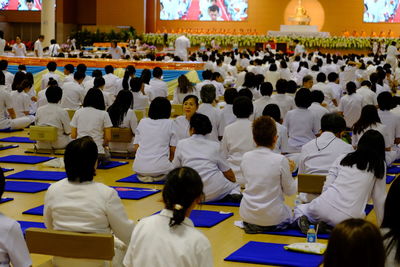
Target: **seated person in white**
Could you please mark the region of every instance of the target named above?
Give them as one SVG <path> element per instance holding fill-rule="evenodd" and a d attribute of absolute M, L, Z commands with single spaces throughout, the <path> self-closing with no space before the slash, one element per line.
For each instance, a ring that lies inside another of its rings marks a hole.
<path fill-rule="evenodd" d="M 399 149 L 398 145 L 400 142 L 400 116 L 396 115 L 390 111 L 394 106 L 394 100 L 390 92 L 382 92 L 377 99 L 379 106 L 378 114 L 382 124 L 386 127 L 389 141 L 392 143 L 391 149 L 397 152 Z"/>
<path fill-rule="evenodd" d="M 346 121 L 346 126 L 351 129 L 356 121 L 359 119 L 363 105 L 363 97 L 359 95 L 356 92 L 356 86 L 354 82 L 347 82 L 346 87 L 347 95 L 345 95 L 341 98 L 338 109 L 339 113 L 343 115 Z"/>
<path fill-rule="evenodd" d="M 51 126 L 57 128 L 57 140 L 53 142 L 38 141 L 37 146 L 41 149 L 64 149 L 71 140 L 69 135 L 71 134 L 70 119 L 67 111 L 62 108 L 59 104 L 62 97 L 63 92 L 61 88 L 57 86 L 52 86 L 46 89 L 46 96 L 48 104 L 43 106 L 38 109 L 36 114 L 35 121 L 35 125 L 40 126 Z"/>
<path fill-rule="evenodd" d="M 130 83 L 131 79 L 135 78 L 136 70 L 134 66 L 132 65 L 128 65 L 125 70 L 123 78 L 116 81 L 116 88 L 115 95 L 117 95 L 119 91 L 125 89 L 125 90 L 129 90 L 130 88 Z"/>
<path fill-rule="evenodd" d="M 385 143 L 386 153 L 386 162 L 389 167 L 398 157 L 399 159 L 398 150 L 391 150 L 394 145 L 394 140 L 390 140 L 389 134 L 386 126 L 382 124 L 377 111 L 376 107 L 372 105 L 367 105 L 363 107 L 359 120 L 354 124 L 353 129 L 352 144 L 354 148 L 356 148 L 360 139 L 365 132 L 371 129 L 379 131 L 383 135 Z"/>
<path fill-rule="evenodd" d="M 220 123 L 219 127 L 220 131 L 219 135 L 223 135 L 224 131 L 225 128 L 229 125 L 233 123 L 237 120 L 237 115 L 236 117 L 233 111 L 233 104 L 234 100 L 238 97 L 238 91 L 234 88 L 230 88 L 224 91 L 224 99 L 226 104 L 220 113 Z"/>
<path fill-rule="evenodd" d="M 214 72 L 212 78 L 212 83 L 216 88 L 216 94 L 218 98 L 221 96 L 223 96 L 225 91 L 224 82 L 224 76 L 219 72 Z M 218 61 L 216 62 L 222 62 L 220 61 L 216 60 Z"/>
<path fill-rule="evenodd" d="M 103 95 L 104 100 L 106 108 L 107 109 L 111 106 L 114 101 L 114 95 L 109 92 L 104 90 L 106 83 L 104 78 L 102 77 L 96 77 L 93 82 L 94 86 L 94 88 L 100 89 Z"/>
<path fill-rule="evenodd" d="M 125 267 L 141 266 L 164 267 L 213 267 L 213 262 L 211 248 L 211 244 L 201 231 L 197 230 L 189 216 L 194 207 L 201 202 L 203 194 L 203 183 L 198 173 L 194 170 L 187 167 L 172 170 L 167 176 L 167 180 L 162 193 L 163 200 L 165 207 L 160 213 L 143 219 L 138 223 L 133 232 L 131 240 L 125 258 L 123 262 Z"/>
<path fill-rule="evenodd" d="M 311 93 L 312 103 L 310 107 L 307 109 L 309 110 L 313 113 L 316 118 L 318 122 L 319 128 L 318 126 L 319 130 L 321 126 L 321 119 L 325 114 L 329 113 L 329 111 L 326 107 L 325 109 L 323 102 L 324 102 L 324 95 L 322 91 L 318 90 L 313 90 Z"/>
<path fill-rule="evenodd" d="M 361 83 L 361 87 L 356 91 L 358 95 L 362 96 L 363 98 L 363 104 L 366 105 L 373 105 L 377 106 L 378 105 L 377 101 L 377 97 L 376 93 L 371 90 L 371 82 L 367 80 Z"/>
<path fill-rule="evenodd" d="M 194 86 L 185 75 L 181 75 L 178 79 L 178 85 L 174 92 L 174 94 L 172 103 L 175 104 L 183 104 L 183 99 L 188 95 L 198 95 Z"/>
<path fill-rule="evenodd" d="M 113 127 L 122 128 L 126 128 L 130 129 L 134 137 L 138 122 L 135 113 L 131 108 L 133 101 L 133 97 L 132 93 L 128 90 L 120 90 L 113 104 L 108 108 L 108 112 L 113 125 Z M 126 143 L 118 142 L 109 142 L 110 151 L 117 152 L 133 152 L 133 137 L 130 143 Z"/>
<path fill-rule="evenodd" d="M 119 77 L 115 75 L 114 74 L 114 67 L 110 65 L 106 65 L 104 69 L 106 74 L 103 77 L 105 81 L 105 84 L 104 91 L 109 93 L 110 94 L 114 95 L 116 94 L 117 82 L 119 79 Z"/>
<path fill-rule="evenodd" d="M 97 146 L 91 137 L 86 136 L 70 142 L 65 150 L 64 160 L 66 172 L 68 177 L 51 185 L 45 195 L 44 206 L 44 221 L 47 229 L 85 233 L 113 233 L 115 236 L 115 250 L 116 254 L 113 261 L 113 266 L 122 266 L 122 262 L 116 260 L 122 261 L 134 227 L 134 223 L 128 218 L 117 192 L 112 188 L 101 183 L 95 182 L 93 180 L 96 173 L 96 166 L 98 157 Z M 53 262 L 55 266 L 64 267 L 79 266 L 92 267 L 105 266 L 106 262 L 99 260 L 73 259 L 72 258 L 54 257 Z"/>
<path fill-rule="evenodd" d="M 183 109 L 184 115 L 179 116 L 175 119 L 173 124 L 174 128 L 174 132 L 178 141 L 190 137 L 190 132 L 189 134 L 190 126 L 190 121 L 191 117 L 195 114 L 198 109 L 199 105 L 199 100 L 197 96 L 193 95 L 188 95 L 184 98 L 183 103 Z"/>
<path fill-rule="evenodd" d="M 377 130 L 368 130 L 361 138 L 356 151 L 340 157 L 335 161 L 330 169 L 321 195 L 309 203 L 300 205 L 295 208 L 295 217 L 302 232 L 307 233 L 310 224 L 322 223 L 333 227 L 344 220 L 351 218 L 365 218 L 365 208 L 370 198 L 372 198 L 378 226 L 382 223 L 384 203 L 386 196 L 385 145 L 383 136 Z"/>
<path fill-rule="evenodd" d="M 253 95 L 253 99 L 251 100 L 255 100 L 261 97 L 261 95 L 256 86 L 256 75 L 252 72 L 247 72 L 245 75 L 245 79 L 242 87 L 241 88 L 237 88 L 239 92 L 242 89 L 246 88 L 250 90 L 251 91 Z"/>
<path fill-rule="evenodd" d="M 400 251 L 399 238 L 396 233 L 398 232 L 400 225 L 398 221 L 398 216 L 396 216 L 398 207 L 400 192 L 400 179 L 396 179 L 392 184 L 389 189 L 385 203 L 384 210 L 384 215 L 383 220 L 381 226 L 381 232 L 383 236 L 386 253 L 386 266 L 399 266 L 400 264 L 399 255 L 400 257 Z"/>
<path fill-rule="evenodd" d="M 53 78 L 55 80 L 60 84 L 61 80 L 60 76 L 54 72 L 57 70 L 57 63 L 53 61 L 50 61 L 47 65 L 48 73 L 47 73 L 42 76 L 41 89 L 45 89 L 47 86 L 49 79 L 49 78 Z"/>
<path fill-rule="evenodd" d="M 269 116 L 274 119 L 275 123 L 276 123 L 277 133 L 278 138 L 275 145 L 273 150 L 275 153 L 282 154 L 286 154 L 288 145 L 288 135 L 287 128 L 284 126 L 282 124 L 281 114 L 278 105 L 274 104 L 268 104 L 264 109 L 263 113 L 261 114 L 264 116 Z"/>
<path fill-rule="evenodd" d="M 313 140 L 319 131 L 319 124 L 316 117 L 314 115 L 308 108 L 310 107 L 311 103 L 311 93 L 307 88 L 303 88 L 298 90 L 295 97 L 295 101 L 297 108 L 288 112 L 286 117 L 284 120 L 284 126 L 287 128 L 289 137 L 288 142 L 288 151 L 293 153 L 300 152 L 302 146 L 311 140 Z"/>
<path fill-rule="evenodd" d="M 82 83 L 85 78 L 85 74 L 81 72 L 75 72 L 74 75 L 74 81 L 70 82 L 64 83 L 63 88 L 63 96 L 61 102 L 61 106 L 66 109 L 76 110 L 80 108 L 84 100 L 85 94 L 83 86 L 82 88 Z"/>
<path fill-rule="evenodd" d="M 102 93 L 99 89 L 94 88 L 89 90 L 85 97 L 82 108 L 76 111 L 70 124 L 71 126 L 71 138 L 74 139 L 86 136 L 92 137 L 97 146 L 99 155 L 99 163 L 101 164 L 107 162 L 110 158 L 107 147 L 108 143 L 111 138 L 111 131 L 112 123 L 110 118 L 105 109 L 104 99 Z"/>
<path fill-rule="evenodd" d="M 27 116 L 31 118 L 33 123 L 34 116 L 29 115 L 31 101 L 29 95 L 26 93 L 30 91 L 31 86 L 31 82 L 27 80 L 23 80 L 16 88 L 16 90 L 13 90 L 10 94 L 10 98 L 12 101 L 12 106 L 15 112 L 17 118 L 19 118 Z"/>
<path fill-rule="evenodd" d="M 149 106 L 149 98 L 146 94 L 145 96 L 145 90 L 144 92 L 145 85 L 141 78 L 135 77 L 130 80 L 130 88 L 133 95 L 133 110 L 140 110 L 144 112 L 147 107 Z"/>
<path fill-rule="evenodd" d="M 20 224 L 15 220 L 5 216 L 4 214 L 0 213 L 0 258 L 1 266 L 8 267 L 8 266 L 21 267 L 28 267 L 32 266 L 32 261 L 26 244 L 24 238 L 21 228 Z M 5 178 L 2 170 L 0 167 L 0 200 L 5 190 Z"/>
<path fill-rule="evenodd" d="M 210 120 L 212 125 L 212 129 L 210 133 L 207 138 L 214 141 L 219 141 L 222 137 L 220 125 L 221 121 L 221 112 L 218 108 L 214 106 L 216 98 L 216 90 L 214 85 L 210 84 L 209 85 L 205 85 L 201 88 L 200 95 L 202 102 L 203 103 L 199 106 L 198 113 L 206 115 Z"/>
<path fill-rule="evenodd" d="M 277 135 L 276 123 L 271 117 L 263 116 L 254 121 L 252 131 L 254 140 L 257 145 L 255 150 L 245 153 L 241 163 L 241 167 L 246 185 L 240 205 L 240 215 L 244 222 L 244 229 L 246 233 L 251 234 L 261 233 L 267 231 L 275 231 L 285 229 L 288 225 L 292 223 L 292 210 L 284 202 L 284 195 L 291 196 L 297 192 L 297 182 L 292 176 L 295 165 L 282 155 L 273 152 L 274 147 L 278 138 Z"/>
<path fill-rule="evenodd" d="M 58 86 L 58 85 L 57 81 L 52 78 L 50 78 L 48 84 L 47 88 L 46 88 L 42 90 L 41 89 L 38 93 L 37 100 L 37 106 L 38 108 L 47 104 L 48 104 L 48 102 L 46 96 L 46 89 L 52 86 Z"/>
<path fill-rule="evenodd" d="M 206 135 L 210 133 L 212 129 L 212 125 L 208 117 L 202 114 L 197 113 L 192 116 L 190 123 L 190 127 L 191 137 L 179 141 L 176 150 L 175 157 L 173 162 L 176 167 L 188 166 L 196 170 L 201 177 L 204 185 L 204 195 L 205 201 L 218 201 L 218 200 L 234 202 L 240 202 L 241 197 L 240 190 L 240 186 L 236 182 L 235 176 L 228 163 L 222 156 L 220 153 L 220 147 L 219 143 L 206 138 Z"/>
<path fill-rule="evenodd" d="M 267 82 L 263 82 L 260 86 L 260 90 L 261 96 L 260 98 L 254 101 L 254 114 L 256 119 L 262 116 L 263 111 L 266 106 L 271 103 L 271 96 L 273 92 L 273 87 L 271 83 Z"/>
<path fill-rule="evenodd" d="M 13 107 L 13 101 L 9 93 L 5 89 L 5 78 L 4 73 L 0 70 L 0 130 L 6 130 L 8 129 L 13 130 L 18 129 L 22 129 L 30 125 L 34 120 L 34 116 L 25 116 L 17 118 L 15 111 Z"/>
<path fill-rule="evenodd" d="M 285 120 L 286 114 L 291 110 L 295 108 L 295 103 L 293 97 L 286 95 L 286 92 L 288 83 L 284 80 L 281 79 L 277 81 L 276 86 L 277 94 L 273 95 L 271 98 L 271 103 L 277 104 L 279 106 L 281 113 L 282 119 Z"/>
<path fill-rule="evenodd" d="M 212 84 L 211 78 L 212 79 L 213 72 L 209 70 L 204 70 L 202 74 L 203 81 L 197 84 L 196 83 L 196 88 L 197 94 L 195 95 L 199 95 L 201 90 L 204 85 Z"/>
<path fill-rule="evenodd" d="M 253 112 L 253 106 L 252 101 L 248 98 L 243 96 L 235 99 L 233 103 L 233 112 L 237 118 L 237 121 L 227 126 L 225 129 L 221 144 L 222 155 L 227 159 L 228 163 L 235 175 L 237 182 L 238 183 L 243 186 L 245 185 L 242 172 L 240 165 L 242 161 L 243 154 L 256 148 L 252 135 L 252 122 L 249 118 Z M 228 89 L 226 92 L 230 90 L 237 91 L 233 89 Z"/>
<path fill-rule="evenodd" d="M 323 175 L 327 176 L 332 163 L 340 156 L 354 151 L 352 146 L 341 139 L 341 135 L 346 129 L 346 124 L 344 118 L 338 114 L 334 113 L 330 113 L 323 116 L 321 120 L 321 135 L 314 140 L 310 141 L 303 146 L 299 158 L 298 173 L 302 174 Z M 301 193 L 299 198 L 303 202 L 309 202 L 318 195 L 314 195 Z"/>
<path fill-rule="evenodd" d="M 172 161 L 174 157 L 175 149 L 177 143 L 176 136 L 173 130 L 173 120 L 169 120 L 171 113 L 171 104 L 165 97 L 157 97 L 151 102 L 149 111 L 148 118 L 143 118 L 139 123 L 136 129 L 136 133 L 134 141 L 134 150 L 136 154 L 135 160 L 133 165 L 133 169 L 137 174 L 139 179 L 144 182 L 150 182 L 162 180 L 165 180 L 165 176 L 174 168 Z"/>
<path fill-rule="evenodd" d="M 74 76 L 75 68 L 72 64 L 66 64 L 64 67 L 64 73 L 65 77 L 63 81 L 63 83 L 72 82 L 74 80 Z"/>
<path fill-rule="evenodd" d="M 313 85 L 311 89 L 312 91 L 317 90 L 321 91 L 324 95 L 324 101 L 327 106 L 328 109 L 332 110 L 339 105 L 338 104 L 336 100 L 336 99 L 332 90 L 331 87 L 326 84 L 326 80 L 327 78 L 325 73 L 321 72 L 317 74 L 317 84 Z"/>
<path fill-rule="evenodd" d="M 153 69 L 153 79 L 150 80 L 149 85 L 150 85 L 148 93 L 150 101 L 152 101 L 157 97 L 167 97 L 168 95 L 168 88 L 167 83 L 162 80 L 163 70 L 159 67 L 157 67 Z"/>
<path fill-rule="evenodd" d="M 87 91 L 92 88 L 94 87 L 94 79 L 99 77 L 103 77 L 102 72 L 101 70 L 97 69 L 96 69 L 92 71 L 91 76 L 85 75 L 85 78 L 83 83 L 82 81 L 82 85 L 84 89 L 85 94 L 86 96 Z"/>

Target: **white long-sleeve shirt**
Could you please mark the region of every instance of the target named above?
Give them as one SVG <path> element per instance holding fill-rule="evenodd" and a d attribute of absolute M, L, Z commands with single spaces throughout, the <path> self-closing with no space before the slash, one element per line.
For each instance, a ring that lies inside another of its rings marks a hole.
<path fill-rule="evenodd" d="M 294 195 L 297 191 L 297 183 L 291 174 L 288 161 L 283 155 L 277 154 L 265 147 L 259 147 L 252 151 L 245 153 L 242 160 L 241 167 L 246 184 L 246 188 L 243 193 L 243 198 L 240 205 L 240 215 L 245 222 L 261 226 L 270 226 L 277 225 L 285 221 L 291 220 L 292 216 L 291 208 L 285 205 L 284 200 L 284 195 Z"/>

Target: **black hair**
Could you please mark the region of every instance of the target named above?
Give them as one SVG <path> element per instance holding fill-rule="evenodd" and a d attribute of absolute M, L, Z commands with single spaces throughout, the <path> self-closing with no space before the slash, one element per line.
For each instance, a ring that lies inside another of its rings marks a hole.
<path fill-rule="evenodd" d="M 0 71 L 0 85 L 5 85 L 5 76 L 3 72 L 4 71 Z"/>
<path fill-rule="evenodd" d="M 78 182 L 80 183 L 88 181 L 92 181 L 95 174 L 96 163 L 98 158 L 98 150 L 96 144 L 91 137 L 87 136 L 71 141 L 67 146 L 65 150 L 64 159 L 65 167 L 68 179 L 71 182 Z"/>
<path fill-rule="evenodd" d="M 57 63 L 54 61 L 50 61 L 49 63 L 48 61 L 47 68 L 50 72 L 52 72 L 56 71 L 57 67 Z"/>
<path fill-rule="evenodd" d="M 166 98 L 162 97 L 156 97 L 151 103 L 149 109 L 148 116 L 149 118 L 154 120 L 163 119 L 169 119 L 171 115 L 171 105 L 170 101 Z"/>
<path fill-rule="evenodd" d="M 57 103 L 61 100 L 63 93 L 62 89 L 60 87 L 56 86 L 49 86 L 51 87 L 47 88 L 45 94 L 48 102 L 51 103 Z"/>
<path fill-rule="evenodd" d="M 75 70 L 74 66 L 71 64 L 67 64 L 64 66 L 64 70 L 65 68 L 69 73 L 73 74 Z"/>
<path fill-rule="evenodd" d="M 27 70 L 26 65 L 22 64 L 21 63 L 18 67 L 18 70 L 22 71 L 26 71 Z"/>
<path fill-rule="evenodd" d="M 208 70 L 204 70 L 202 74 L 203 80 L 210 80 L 212 79 L 212 75 L 213 75 L 212 71 Z"/>
<path fill-rule="evenodd" d="M 166 182 L 162 194 L 163 200 L 165 204 L 165 208 L 169 210 L 173 211 L 173 215 L 169 222 L 169 226 L 173 227 L 181 224 L 184 220 L 188 209 L 192 207 L 193 202 L 202 197 L 203 193 L 203 183 L 198 173 L 193 169 L 189 167 L 181 167 L 173 170 L 168 174 L 166 178 Z"/>
<path fill-rule="evenodd" d="M 371 88 L 372 85 L 370 81 L 366 80 L 364 80 L 363 82 L 362 80 L 361 86 L 366 86 L 370 88 Z"/>
<path fill-rule="evenodd" d="M 238 93 L 238 96 L 243 96 L 249 98 L 251 100 L 253 100 L 253 94 L 250 89 L 246 88 L 241 89 Z"/>
<path fill-rule="evenodd" d="M 356 134 L 360 134 L 366 129 L 372 125 L 376 125 L 377 123 L 381 123 L 381 121 L 378 114 L 377 109 L 374 105 L 367 105 L 362 108 L 362 109 L 360 117 L 353 127 L 353 132 Z"/>
<path fill-rule="evenodd" d="M 211 104 L 216 98 L 216 89 L 214 85 L 212 84 L 207 84 L 202 87 L 200 93 L 200 97 L 203 103 Z"/>
<path fill-rule="evenodd" d="M 269 82 L 263 82 L 262 84 L 261 82 L 260 88 L 260 92 L 262 96 L 271 96 L 273 92 L 273 87 L 271 83 Z"/>
<path fill-rule="evenodd" d="M 0 200 L 4 192 L 5 188 L 5 182 L 6 184 L 4 173 L 2 168 L 0 168 Z"/>
<path fill-rule="evenodd" d="M 125 70 L 124 76 L 123 78 L 122 85 L 123 89 L 128 90 L 129 90 L 130 84 L 128 82 L 131 76 L 135 75 L 136 71 L 135 67 L 132 65 L 128 65 Z"/>
<path fill-rule="evenodd" d="M 0 38 L 3 39 L 4 39 L 4 32 L 2 31 L 0 31 Z"/>
<path fill-rule="evenodd" d="M 91 76 L 94 78 L 100 77 L 104 76 L 103 75 L 102 71 L 98 69 L 94 69 L 92 72 Z"/>
<path fill-rule="evenodd" d="M 78 64 L 76 68 L 76 71 L 83 72 L 81 73 L 86 73 L 87 69 L 87 66 L 85 64 L 81 63 L 82 64 Z"/>
<path fill-rule="evenodd" d="M 195 95 L 186 95 L 184 98 L 182 103 L 184 103 L 190 99 L 194 99 L 195 103 L 198 108 L 199 104 L 199 98 Z"/>
<path fill-rule="evenodd" d="M 58 86 L 58 82 L 52 77 L 50 77 L 47 85 L 48 87 L 53 86 Z"/>
<path fill-rule="evenodd" d="M 236 89 L 234 88 L 230 88 L 226 90 L 225 89 L 224 96 L 225 102 L 228 104 L 233 104 L 234 100 L 238 97 L 238 93 Z"/>
<path fill-rule="evenodd" d="M 110 118 L 114 127 L 120 127 L 128 111 L 133 104 L 133 97 L 132 93 L 128 90 L 121 90 L 116 97 L 116 98 L 113 104 L 107 110 L 110 116 Z"/>
<path fill-rule="evenodd" d="M 14 79 L 11 88 L 12 86 L 12 90 L 18 90 L 18 86 L 19 88 L 21 84 L 25 79 L 26 81 L 26 73 L 22 72 L 23 71 L 19 71 L 14 75 Z"/>
<path fill-rule="evenodd" d="M 255 74 L 251 72 L 247 72 L 245 75 L 245 77 L 243 87 L 250 89 L 251 88 L 255 87 Z"/>
<path fill-rule="evenodd" d="M 163 70 L 159 67 L 155 67 L 153 70 L 153 77 L 157 78 L 161 78 L 163 74 Z"/>
<path fill-rule="evenodd" d="M 30 89 L 34 84 L 34 78 L 32 73 L 31 72 L 27 72 L 25 78 L 25 79 L 29 81 L 30 85 L 29 84 Z"/>
<path fill-rule="evenodd" d="M 273 71 L 273 72 L 277 71 L 277 65 L 274 63 L 270 65 L 269 70 L 269 71 Z"/>
<path fill-rule="evenodd" d="M 328 74 L 328 81 L 331 82 L 335 82 L 339 77 L 339 76 L 336 72 L 332 72 Z"/>
<path fill-rule="evenodd" d="M 57 43 L 55 39 L 51 39 L 53 40 L 50 40 L 51 45 L 52 44 L 56 44 Z"/>
<path fill-rule="evenodd" d="M 30 88 L 32 85 L 30 81 L 26 79 L 24 79 L 17 87 L 17 91 L 20 93 L 24 91 L 25 88 Z"/>
<path fill-rule="evenodd" d="M 327 131 L 336 134 L 340 133 L 346 130 L 346 123 L 343 117 L 336 113 L 329 113 L 322 116 L 321 121 L 321 129 L 323 132 Z"/>
<path fill-rule="evenodd" d="M 295 94 L 297 90 L 298 87 L 295 81 L 291 80 L 287 82 L 287 88 L 286 92 L 291 94 Z"/>
<path fill-rule="evenodd" d="M 286 93 L 288 84 L 286 80 L 283 79 L 279 79 L 276 84 L 276 89 L 278 94 L 284 94 Z"/>
<path fill-rule="evenodd" d="M 143 83 L 142 79 L 137 77 L 135 77 L 130 80 L 130 87 L 132 92 L 139 92 L 141 90 Z"/>
<path fill-rule="evenodd" d="M 323 103 L 324 99 L 324 95 L 322 91 L 318 90 L 314 90 L 311 92 L 311 96 L 312 102 Z"/>
<path fill-rule="evenodd" d="M 339 165 L 351 167 L 354 165 L 360 170 L 365 170 L 373 173 L 376 178 L 383 179 L 386 168 L 385 157 L 385 144 L 384 139 L 381 133 L 375 130 L 368 130 L 363 134 L 358 143 L 356 151 L 348 154 L 343 159 Z"/>
<path fill-rule="evenodd" d="M 149 84 L 151 77 L 151 71 L 148 69 L 144 69 L 141 74 L 141 78 L 142 80 L 145 84 Z"/>
<path fill-rule="evenodd" d="M 74 80 L 78 81 L 81 80 L 85 79 L 86 75 L 85 73 L 78 71 L 74 73 Z"/>
<path fill-rule="evenodd" d="M 0 70 L 3 71 L 7 69 L 8 65 L 8 61 L 6 60 L 1 60 L 0 63 Z"/>
<path fill-rule="evenodd" d="M 326 74 L 322 72 L 321 72 L 319 73 L 318 74 L 316 79 L 318 83 L 319 82 L 325 83 L 326 81 Z"/>
<path fill-rule="evenodd" d="M 377 73 L 373 73 L 370 75 L 371 89 L 374 92 L 376 92 L 377 87 L 376 84 L 377 84 L 379 79 L 379 75 Z"/>
<path fill-rule="evenodd" d="M 312 103 L 311 100 L 311 91 L 305 88 L 302 88 L 298 90 L 295 96 L 295 103 L 297 107 L 306 109 L 310 107 Z"/>
<path fill-rule="evenodd" d="M 254 109 L 253 104 L 253 103 L 248 97 L 240 96 L 235 99 L 233 103 L 233 114 L 238 118 L 249 118 L 250 115 L 253 114 Z"/>
<path fill-rule="evenodd" d="M 346 85 L 346 90 L 348 94 L 348 95 L 352 95 L 352 94 L 356 93 L 356 88 L 357 90 L 356 84 L 353 82 L 348 82 Z"/>
<path fill-rule="evenodd" d="M 198 113 L 194 113 L 190 120 L 190 128 L 193 129 L 195 134 L 206 135 L 212 132 L 212 125 L 210 120 L 206 115 Z"/>
<path fill-rule="evenodd" d="M 96 77 L 93 82 L 94 86 L 94 88 L 99 88 L 105 85 L 105 79 L 102 77 Z"/>
<path fill-rule="evenodd" d="M 281 120 L 281 112 L 279 106 L 276 104 L 269 104 L 267 105 L 266 105 L 263 111 L 262 115 L 264 116 L 268 116 L 272 117 L 275 121 L 279 123 Z"/>
<path fill-rule="evenodd" d="M 398 212 L 397 213 L 400 194 L 400 179 L 396 179 L 391 185 L 386 198 L 384 209 L 384 217 L 380 228 L 386 228 L 390 231 L 383 235 L 383 239 L 388 241 L 385 244 L 385 248 L 388 255 L 395 248 L 395 260 L 398 265 L 400 262 L 400 248 L 399 244 L 400 238 L 400 216 Z"/>
<path fill-rule="evenodd" d="M 103 94 L 100 89 L 94 88 L 93 88 L 89 90 L 86 95 L 83 102 L 83 107 L 91 107 L 100 110 L 105 110 L 105 105 L 104 98 Z"/>
<path fill-rule="evenodd" d="M 391 110 L 394 106 L 392 94 L 389 92 L 383 92 L 379 94 L 377 98 L 378 105 L 380 110 L 384 111 L 387 110 Z"/>
<path fill-rule="evenodd" d="M 111 65 L 106 65 L 104 69 L 106 74 L 109 74 L 112 73 L 110 74 L 114 73 L 114 67 Z"/>

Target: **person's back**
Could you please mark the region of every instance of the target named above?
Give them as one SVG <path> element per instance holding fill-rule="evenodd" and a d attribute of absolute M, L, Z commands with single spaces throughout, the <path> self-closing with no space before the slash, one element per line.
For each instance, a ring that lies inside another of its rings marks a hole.
<path fill-rule="evenodd" d="M 217 141 L 219 141 L 219 136 L 221 136 L 220 132 L 219 131 L 220 127 L 219 127 L 221 119 L 221 111 L 214 107 L 210 104 L 206 103 L 204 103 L 199 106 L 198 113 L 204 114 L 205 115 L 209 118 L 211 122 L 213 127 L 212 131 L 209 136 L 210 140 Z"/>
<path fill-rule="evenodd" d="M 287 113 L 295 107 L 294 103 L 293 98 L 285 94 L 279 94 L 279 93 L 271 96 L 271 99 L 270 103 L 273 103 L 278 105 L 280 109 L 282 114 L 282 118 L 285 118 Z"/>
<path fill-rule="evenodd" d="M 64 108 L 69 109 L 76 110 L 80 108 L 83 102 L 84 98 L 84 91 L 81 85 L 79 84 L 75 81 L 63 84 L 63 96 L 61 102 L 61 106 Z"/>
<path fill-rule="evenodd" d="M 114 68 L 110 65 L 109 65 L 105 67 L 106 74 L 103 77 L 105 81 L 105 85 L 104 90 L 105 91 L 111 94 L 115 95 L 116 93 L 116 89 L 118 85 L 117 83 L 119 78 L 117 77 L 119 76 L 114 75 Z"/>
<path fill-rule="evenodd" d="M 59 83 L 60 85 L 61 79 L 59 74 L 55 73 L 57 66 L 58 65 L 54 62 L 49 62 L 47 66 L 47 68 L 49 72 L 45 74 L 42 76 L 41 89 L 45 89 L 47 86 L 50 78 L 52 78 L 57 81 L 58 85 Z"/>
<path fill-rule="evenodd" d="M 348 94 L 342 97 L 340 101 L 339 108 L 338 108 L 345 118 L 347 127 L 349 128 L 353 127 L 354 123 L 360 118 L 361 112 L 363 105 L 363 97 L 362 97 L 356 93 L 355 94 L 356 88 L 356 87 L 354 83 L 353 82 L 349 82 L 346 86 L 346 88 L 348 92 Z"/>
<path fill-rule="evenodd" d="M 150 80 L 150 84 L 149 97 L 151 101 L 155 99 L 157 97 L 167 97 L 168 95 L 168 90 L 166 82 L 165 82 L 158 78 L 154 78 Z"/>
<path fill-rule="evenodd" d="M 377 102 L 377 97 L 376 93 L 371 90 L 369 86 L 363 85 L 365 86 L 361 86 L 357 91 L 357 94 L 363 97 L 363 105 L 375 105 L 375 107 L 378 103 Z"/>
<path fill-rule="evenodd" d="M 178 226 L 171 228 L 168 223 L 172 217 L 172 211 L 165 209 L 159 214 L 144 218 L 137 224 L 132 235 L 134 239 L 132 240 L 133 246 L 133 252 L 128 252 L 124 262 L 125 266 L 141 266 L 164 267 L 195 267 L 200 266 L 209 267 L 213 265 L 211 257 L 210 244 L 206 237 L 198 230 L 193 225 L 193 223 L 188 217 Z M 143 249 L 147 247 L 152 249 Z"/>
<path fill-rule="evenodd" d="M 24 92 L 12 91 L 10 95 L 13 104 L 12 105 L 16 114 L 16 117 L 19 118 L 23 117 L 27 115 L 26 113 L 29 112 L 30 108 L 30 97 Z"/>

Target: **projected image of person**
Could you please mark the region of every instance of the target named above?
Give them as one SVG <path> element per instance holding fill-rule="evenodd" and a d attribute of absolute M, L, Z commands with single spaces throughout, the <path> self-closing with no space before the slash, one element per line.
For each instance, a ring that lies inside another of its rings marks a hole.
<path fill-rule="evenodd" d="M 399 0 L 364 0 L 364 22 L 399 22 L 400 20 Z"/>
<path fill-rule="evenodd" d="M 208 7 L 207 14 L 202 16 L 200 19 L 200 20 L 205 21 L 221 21 L 225 20 L 221 17 L 220 10 L 220 9 L 217 5 L 213 5 Z"/>
<path fill-rule="evenodd" d="M 41 8 L 41 0 L 39 4 L 39 1 L 31 0 L 20 0 L 18 10 L 25 11 L 38 11 L 42 9 L 38 8 L 39 5 Z"/>

